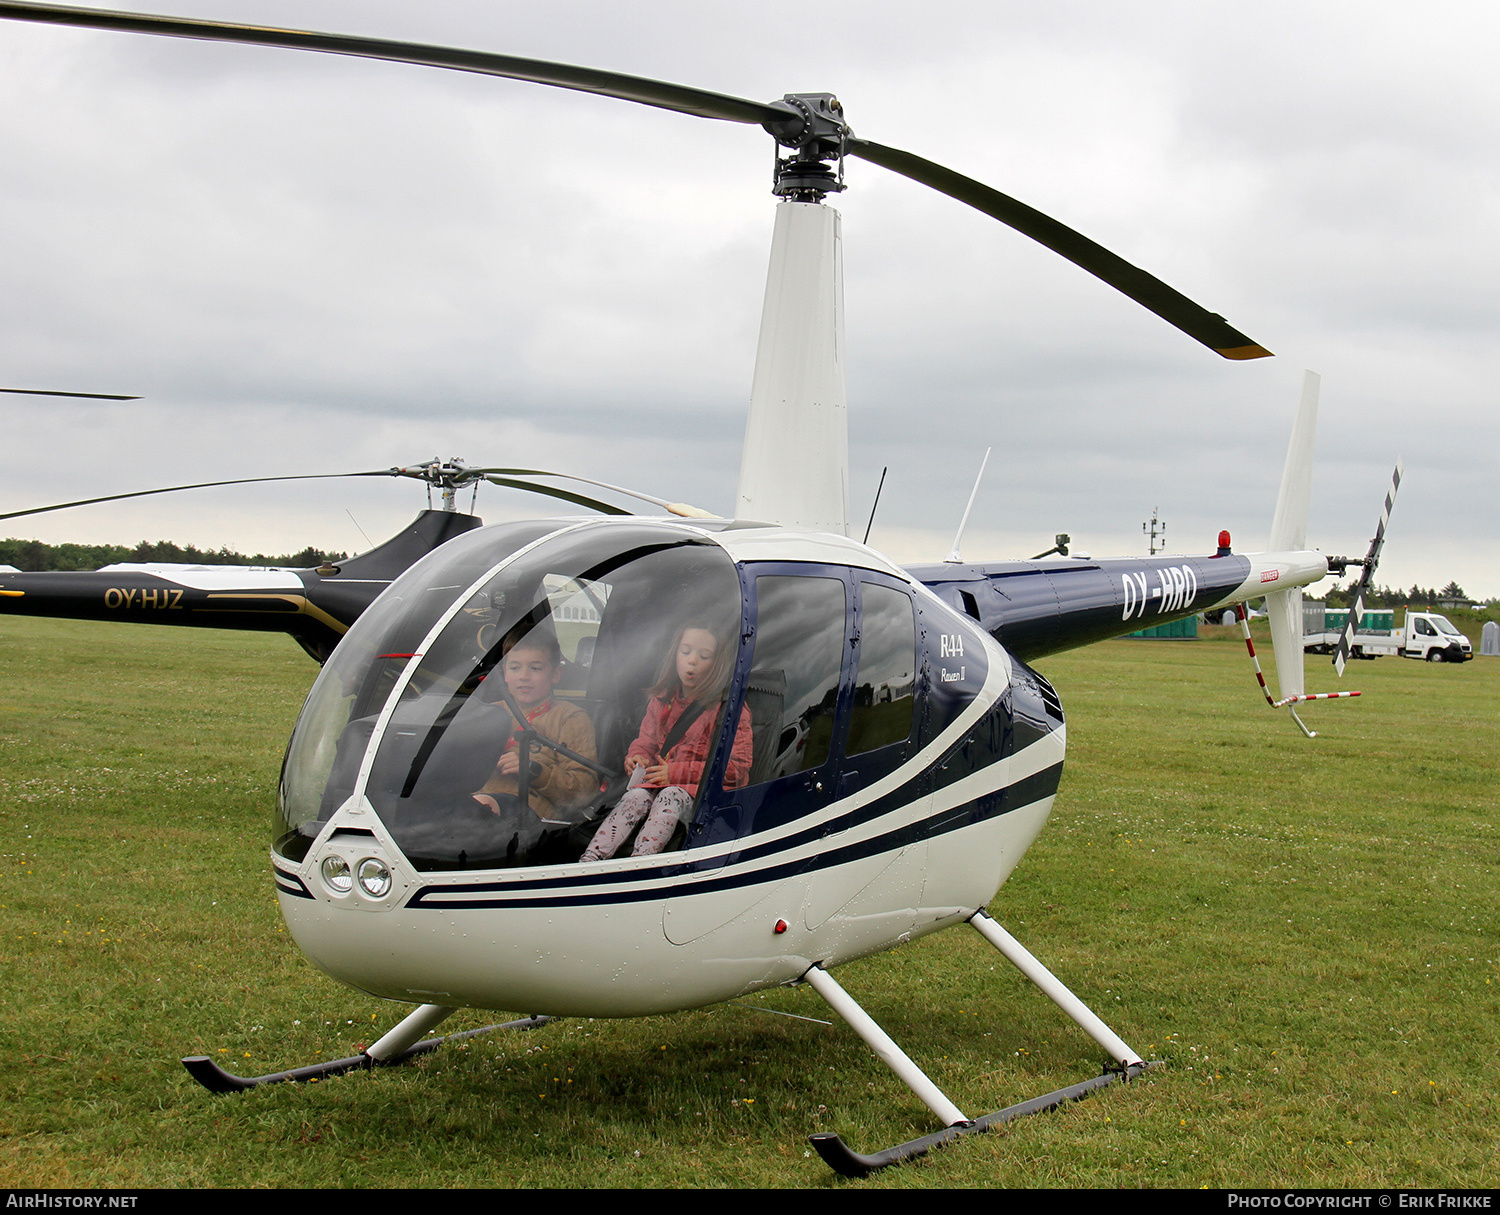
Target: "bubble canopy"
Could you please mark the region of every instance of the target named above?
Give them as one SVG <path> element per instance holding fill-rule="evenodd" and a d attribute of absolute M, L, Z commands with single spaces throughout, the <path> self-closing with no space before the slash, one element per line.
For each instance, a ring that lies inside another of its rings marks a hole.
<path fill-rule="evenodd" d="M 273 848 L 289 860 L 302 861 L 329 819 L 354 798 L 367 801 L 413 866 L 420 870 L 489 868 L 576 861 L 599 813 L 624 791 L 622 759 L 642 723 L 650 688 L 660 684 L 682 628 L 703 627 L 731 654 L 738 649 L 744 610 L 739 576 L 729 554 L 703 534 L 665 523 L 554 520 L 485 527 L 450 541 L 405 572 L 353 626 L 315 682 L 293 733 L 284 763 L 273 827 Z M 716 757 L 707 757 L 705 783 Z"/>

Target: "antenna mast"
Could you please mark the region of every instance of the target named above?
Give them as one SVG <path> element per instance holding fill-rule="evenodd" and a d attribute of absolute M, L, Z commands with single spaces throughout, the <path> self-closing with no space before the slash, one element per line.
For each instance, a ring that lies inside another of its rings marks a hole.
<path fill-rule="evenodd" d="M 1158 509 L 1154 507 L 1152 516 L 1149 523 L 1142 523 L 1143 533 L 1147 534 L 1149 543 L 1148 554 L 1154 556 L 1159 551 L 1157 541 L 1161 539 L 1160 552 L 1165 550 L 1165 522 L 1158 520 Z"/>

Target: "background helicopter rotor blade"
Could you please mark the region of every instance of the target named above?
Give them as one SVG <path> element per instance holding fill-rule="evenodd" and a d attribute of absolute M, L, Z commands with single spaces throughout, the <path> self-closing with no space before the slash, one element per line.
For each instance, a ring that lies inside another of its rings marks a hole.
<path fill-rule="evenodd" d="M 400 475 L 392 470 L 331 474 L 319 474 L 235 479 L 182 485 L 108 495 L 0 514 L 0 520 L 16 518 L 50 512 L 80 506 L 201 488 L 254 483 L 352 477 L 385 476 Z"/>
<path fill-rule="evenodd" d="M 196 489 L 243 484 L 360 477 L 405 477 L 433 483 L 433 477 L 426 475 L 421 467 L 414 467 L 332 474 L 318 474 L 232 479 L 167 487 L 102 496 L 0 514 L 0 521 L 66 509 L 73 507 Z M 483 470 L 463 469 L 469 475 L 456 478 L 461 484 L 481 478 L 496 484 L 566 501 L 612 515 L 628 515 L 633 512 L 584 495 L 552 486 L 520 479 L 485 475 Z M 619 492 L 638 497 L 645 497 L 622 488 Z M 567 474 L 542 474 L 553 476 L 567 476 Z M 496 470 L 501 472 L 526 470 Z"/>
<path fill-rule="evenodd" d="M 32 390 L 9 388 L 0 388 L 0 393 L 27 395 L 39 395 L 61 397 L 124 401 L 129 400 L 139 400 L 144 399 L 138 396 L 53 390 Z"/>
<path fill-rule="evenodd" d="M 466 469 L 470 473 L 481 474 L 498 485 L 511 483 L 495 480 L 495 476 L 539 476 L 556 477 L 592 485 L 641 500 L 683 517 L 716 518 L 721 517 L 689 504 L 671 502 L 642 492 L 613 484 L 579 476 L 542 470 L 515 468 Z M 594 505 L 593 499 L 587 499 L 584 504 Z"/>
<path fill-rule="evenodd" d="M 1272 353 L 1169 286 L 1056 220 L 994 189 L 919 156 L 852 136 L 838 102 L 829 95 L 790 95 L 781 101 L 765 103 L 630 75 L 539 60 L 398 41 L 163 16 L 0 0 L 0 18 L 100 29 L 305 50 L 459 70 L 586 92 L 705 118 L 762 126 L 782 145 L 814 153 L 807 165 L 844 154 L 854 155 L 974 207 L 1062 255 L 1224 357 L 1232 359 L 1264 358 Z M 816 113 L 807 103 L 817 97 L 828 104 Z"/>
<path fill-rule="evenodd" d="M 918 182 L 983 212 L 1075 263 L 1225 358 L 1238 360 L 1266 357 L 1272 353 L 1230 326 L 1223 317 L 1210 312 L 1166 284 L 1065 225 L 1019 201 L 959 173 L 916 155 L 852 136 L 845 143 L 846 152 Z"/>
<path fill-rule="evenodd" d="M 455 490 L 482 480 L 507 487 L 520 489 L 582 505 L 606 514 L 629 515 L 635 513 L 575 492 L 518 478 L 540 476 L 556 478 L 592 485 L 671 509 L 672 505 L 645 494 L 608 483 L 570 474 L 525 468 L 470 467 L 455 459 L 452 463 L 442 463 L 436 460 L 427 464 L 390 470 L 394 474 L 423 480 L 434 486 L 450 487 Z M 685 507 L 673 513 L 694 513 L 697 508 Z M 706 512 L 697 512 L 703 517 L 715 517 Z"/>
<path fill-rule="evenodd" d="M 482 478 L 488 482 L 500 486 L 523 489 L 588 507 L 609 515 L 626 516 L 634 513 L 575 492 L 502 476 L 486 474 Z"/>

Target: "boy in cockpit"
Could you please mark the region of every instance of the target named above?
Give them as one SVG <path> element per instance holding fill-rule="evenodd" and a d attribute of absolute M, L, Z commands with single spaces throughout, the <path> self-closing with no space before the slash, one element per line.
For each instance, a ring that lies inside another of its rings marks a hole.
<path fill-rule="evenodd" d="M 502 661 L 500 671 L 515 707 L 511 709 L 500 696 L 493 698 L 498 707 L 505 708 L 512 732 L 489 780 L 473 797 L 496 814 L 519 811 L 521 749 L 519 735 L 522 725 L 588 759 L 596 758 L 593 725 L 585 710 L 571 703 L 552 699 L 563 672 L 563 659 L 556 639 L 542 630 L 534 630 L 513 645 Z M 593 771 L 535 740 L 530 746 L 527 788 L 529 808 L 538 820 L 566 821 L 568 810 L 583 804 L 599 791 L 599 779 Z M 525 718 L 524 724 L 515 718 L 517 708 Z"/>

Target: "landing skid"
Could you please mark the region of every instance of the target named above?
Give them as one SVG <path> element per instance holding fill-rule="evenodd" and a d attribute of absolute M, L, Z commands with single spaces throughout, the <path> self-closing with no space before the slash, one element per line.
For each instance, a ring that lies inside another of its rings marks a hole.
<path fill-rule="evenodd" d="M 192 1077 L 211 1092 L 222 1094 L 240 1092 L 270 1084 L 289 1082 L 305 1083 L 358 1070 L 402 1065 L 443 1045 L 501 1030 L 528 1030 L 540 1027 L 556 1019 L 538 1015 L 418 1042 L 420 1037 L 456 1010 L 445 1006 L 424 1005 L 411 1014 L 379 1041 L 359 1055 L 255 1077 L 242 1077 L 228 1072 L 207 1056 L 183 1057 L 182 1063 Z"/>
<path fill-rule="evenodd" d="M 821 966 L 814 966 L 803 976 L 947 1127 L 943 1130 L 870 1155 L 853 1152 L 834 1132 L 811 1135 L 811 1142 L 823 1160 L 843 1176 L 858 1177 L 923 1155 L 968 1134 L 979 1133 L 1032 1114 L 1044 1112 L 1120 1080 L 1131 1080 L 1151 1067 L 991 917 L 981 909 L 968 922 L 1042 990 L 1116 1060 L 1117 1067 L 1107 1066 L 1102 1075 L 971 1120 L 957 1108 Z"/>
<path fill-rule="evenodd" d="M 1117 1081 L 1133 1079 L 1154 1064 L 1138 1063 L 1119 1068 L 1107 1068 L 1102 1075 L 942 1130 L 869 1155 L 856 1152 L 845 1145 L 837 1134 L 829 1132 L 814 1134 L 809 1138 L 821 1158 L 839 1174 L 850 1177 L 862 1177 L 886 1167 L 919 1157 L 934 1149 L 942 1147 L 967 1134 L 980 1133 L 1029 1115 L 1046 1112 L 1070 1101 L 1080 1100 L 1094 1091 Z"/>

